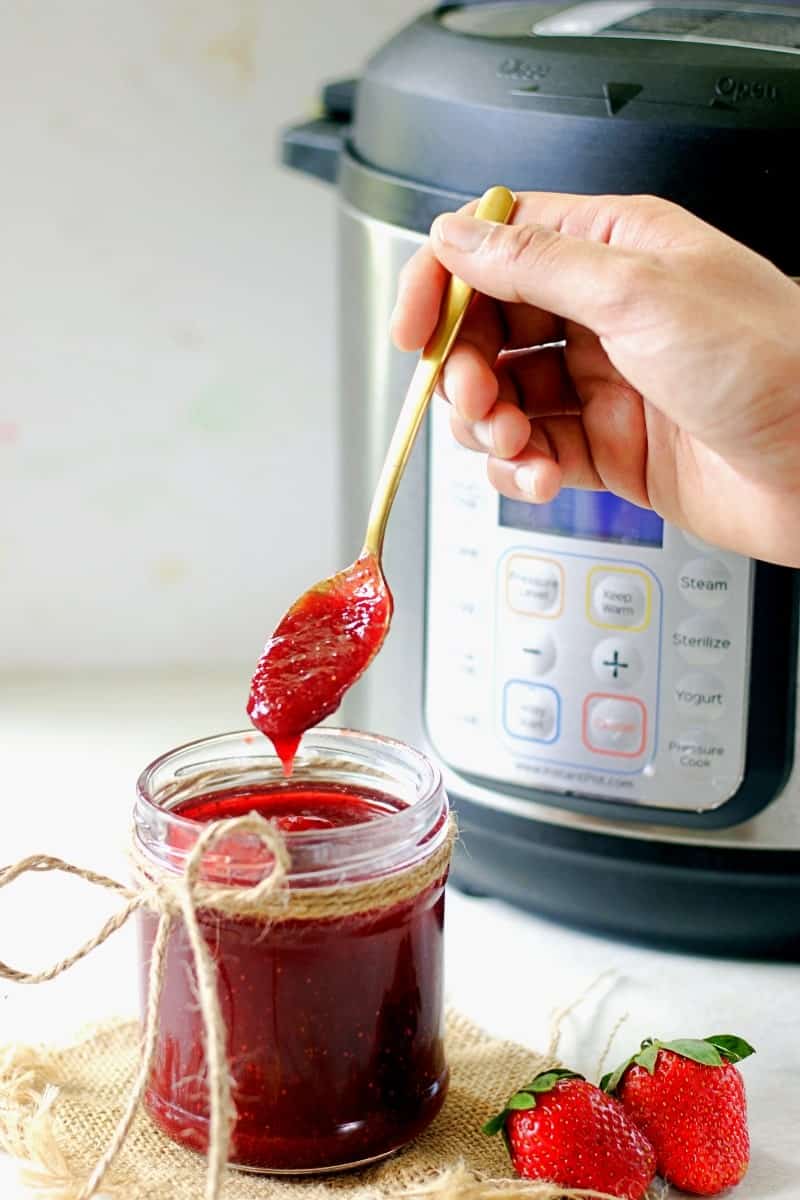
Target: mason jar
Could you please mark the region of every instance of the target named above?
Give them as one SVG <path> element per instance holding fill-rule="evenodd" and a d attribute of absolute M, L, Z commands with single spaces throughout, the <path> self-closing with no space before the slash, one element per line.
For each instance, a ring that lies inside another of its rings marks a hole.
<path fill-rule="evenodd" d="M 149 879 L 180 877 L 201 830 L 209 822 L 258 812 L 278 831 L 289 858 L 282 905 L 261 914 L 198 908 L 199 926 L 214 963 L 217 991 L 225 1026 L 227 1061 L 236 1113 L 229 1158 L 234 1165 L 266 1172 L 322 1172 L 369 1163 L 399 1150 L 428 1126 L 444 1102 L 448 1079 L 443 1038 L 442 968 L 444 893 L 453 829 L 439 771 L 422 754 L 396 741 L 351 731 L 318 729 L 306 734 L 290 780 L 263 736 L 242 732 L 205 739 L 170 751 L 145 768 L 138 782 L 134 818 L 134 856 Z M 209 1121 L 208 1076 L 194 962 L 184 923 L 176 918 L 169 933 L 158 1016 L 157 1047 L 144 1105 L 166 1135 L 198 1152 L 207 1149 Z M 201 863 L 202 878 L 225 887 L 251 886 L 273 868 L 275 856 L 256 837 L 237 831 L 206 852 Z M 144 909 L 140 919 L 143 1004 L 158 914 Z"/>

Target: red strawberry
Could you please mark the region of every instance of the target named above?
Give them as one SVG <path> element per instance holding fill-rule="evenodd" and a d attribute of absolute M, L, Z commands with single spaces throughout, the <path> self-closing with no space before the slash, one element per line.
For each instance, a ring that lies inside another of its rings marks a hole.
<path fill-rule="evenodd" d="M 647 1039 L 637 1054 L 601 1081 L 601 1087 L 610 1094 L 616 1094 L 628 1114 L 656 1149 L 658 1170 L 665 1179 L 686 1192 L 710 1197 L 742 1181 L 749 1164 L 749 1140 L 744 1082 L 733 1064 L 755 1052 L 745 1040 L 722 1034 L 701 1040 L 682 1040 L 664 1043 Z"/>
<path fill-rule="evenodd" d="M 629 1119 L 619 1103 L 575 1073 L 565 1070 L 552 1070 L 540 1074 L 529 1085 L 512 1096 L 503 1110 L 483 1127 L 489 1135 L 503 1131 L 514 1169 L 523 1177 L 552 1183 L 559 1187 L 597 1190 L 627 1200 L 641 1200 L 655 1174 L 655 1153 L 646 1138 Z"/>

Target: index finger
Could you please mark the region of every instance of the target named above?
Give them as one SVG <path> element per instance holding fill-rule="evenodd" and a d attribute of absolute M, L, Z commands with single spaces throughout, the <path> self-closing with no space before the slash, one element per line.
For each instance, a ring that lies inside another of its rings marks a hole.
<path fill-rule="evenodd" d="M 436 324 L 449 274 L 432 252 L 427 240 L 403 267 L 398 280 L 398 294 L 390 322 L 392 340 L 397 348 L 404 351 L 418 350 L 424 347 Z"/>
<path fill-rule="evenodd" d="M 418 350 L 423 347 L 435 328 L 449 274 L 432 252 L 429 238 L 424 243 L 403 267 L 398 278 L 398 295 L 390 321 L 391 336 L 397 348 L 406 351 Z M 458 212 L 473 216 L 479 202 L 476 198 L 461 207 Z"/>

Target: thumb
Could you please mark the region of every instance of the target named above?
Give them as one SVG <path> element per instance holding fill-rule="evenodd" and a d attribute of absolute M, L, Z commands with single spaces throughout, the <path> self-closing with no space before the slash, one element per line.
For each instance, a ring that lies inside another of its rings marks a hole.
<path fill-rule="evenodd" d="M 587 326 L 599 334 L 610 333 L 609 323 L 641 298 L 649 267 L 645 254 L 569 236 L 543 226 L 524 224 L 507 226 L 480 220 L 461 212 L 439 216 L 431 227 L 430 242 L 435 257 L 451 272 L 482 293 L 503 301 L 527 303 Z"/>

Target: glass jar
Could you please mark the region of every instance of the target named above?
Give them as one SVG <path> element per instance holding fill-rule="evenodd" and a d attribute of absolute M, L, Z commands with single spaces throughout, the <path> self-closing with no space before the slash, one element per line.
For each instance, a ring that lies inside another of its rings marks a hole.
<path fill-rule="evenodd" d="M 205 821 L 256 812 L 291 811 L 294 794 L 324 794 L 334 816 L 338 805 L 372 804 L 371 819 L 320 829 L 317 818 L 278 821 L 290 857 L 288 909 L 280 917 L 231 916 L 200 909 L 200 926 L 215 963 L 218 992 L 226 1027 L 228 1063 L 237 1115 L 231 1143 L 231 1163 L 254 1170 L 291 1173 L 333 1170 L 374 1161 L 401 1148 L 426 1128 L 443 1104 L 448 1078 L 443 1042 L 442 966 L 444 893 L 450 835 L 449 810 L 439 771 L 423 755 L 396 741 L 349 731 L 319 729 L 306 734 L 290 781 L 264 738 L 251 732 L 212 737 L 171 751 L 147 767 L 138 781 L 134 826 L 135 850 L 147 874 L 180 873 Z M 200 1152 L 207 1148 L 209 1112 L 203 1030 L 192 958 L 184 926 L 178 921 L 170 933 L 158 1022 L 158 1048 L 144 1103 L 151 1117 L 173 1139 Z M 241 885 L 257 882 L 273 864 L 269 851 L 250 835 L 235 833 L 205 855 L 202 870 L 208 880 Z M 340 896 L 346 914 L 298 919 L 292 915 L 291 897 Z M 144 910 L 140 923 L 142 976 L 145 986 L 158 916 Z M 348 911 L 348 905 L 365 883 L 385 883 L 370 909 Z M 424 886 L 409 896 L 407 883 L 422 878 Z"/>

